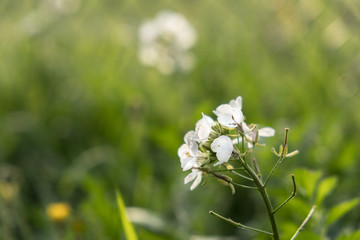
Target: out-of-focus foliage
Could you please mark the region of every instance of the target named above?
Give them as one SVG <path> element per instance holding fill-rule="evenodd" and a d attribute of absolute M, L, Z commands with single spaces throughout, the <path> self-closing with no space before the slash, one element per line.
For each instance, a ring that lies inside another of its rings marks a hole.
<path fill-rule="evenodd" d="M 297 177 L 299 194 L 280 211 L 276 218 L 282 225 L 281 236 L 287 236 L 295 231 L 313 204 L 322 204 L 299 239 L 309 239 L 313 236 L 327 236 L 331 239 L 359 239 L 355 230 L 360 228 L 359 206 L 350 200 L 359 198 L 360 164 L 359 160 L 360 124 L 360 67 L 360 2 L 353 0 L 331 0 L 187 1 L 151 1 L 129 0 L 118 1 L 82 0 L 2 0 L 0 6 L 0 239 L 125 239 L 117 207 L 114 190 L 119 188 L 127 205 L 142 209 L 145 224 L 134 224 L 140 239 L 201 239 L 201 235 L 237 236 L 243 239 L 255 239 L 257 235 L 227 225 L 208 215 L 210 209 L 245 224 L 266 229 L 268 225 L 263 206 L 255 192 L 240 190 L 233 197 L 228 190 L 209 177 L 207 185 L 190 192 L 183 182 L 186 173 L 182 173 L 176 152 L 183 140 L 183 135 L 201 116 L 201 112 L 210 115 L 215 107 L 240 95 L 244 98 L 243 110 L 248 123 L 255 122 L 276 128 L 277 136 L 267 141 L 267 147 L 258 151 L 261 172 L 269 172 L 276 159 L 271 156 L 270 147 L 281 144 L 284 127 L 291 127 L 289 149 L 300 149 L 299 155 L 284 162 L 268 186 L 274 203 L 281 203 L 291 192 L 290 172 L 310 175 Z M 164 9 L 182 13 L 197 31 L 197 41 L 192 49 L 196 62 L 192 70 L 186 73 L 176 72 L 171 75 L 163 75 L 154 68 L 141 65 L 138 59 L 138 27 Z M 64 202 L 72 206 L 69 216 L 60 223 L 46 214 L 46 207 L 55 202 Z M 325 230 L 314 223 L 335 222 Z M 136 222 L 139 211 L 128 216 Z M 353 205 L 352 211 L 348 211 L 342 203 Z M 309 169 L 302 173 L 298 168 Z"/>

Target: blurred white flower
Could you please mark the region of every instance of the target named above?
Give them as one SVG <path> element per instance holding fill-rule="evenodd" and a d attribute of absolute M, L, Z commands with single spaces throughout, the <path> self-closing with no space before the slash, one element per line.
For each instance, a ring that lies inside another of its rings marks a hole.
<path fill-rule="evenodd" d="M 79 8 L 81 4 L 81 0 L 55 0 L 53 4 L 54 4 L 57 10 L 64 13 L 71 13 L 76 12 Z"/>
<path fill-rule="evenodd" d="M 212 130 L 212 126 L 215 124 L 214 120 L 210 117 L 202 113 L 203 117 L 203 118 L 199 120 L 196 124 L 196 128 L 195 129 L 198 136 L 199 137 L 199 141 L 203 142 L 207 140 Z"/>
<path fill-rule="evenodd" d="M 233 143 L 229 136 L 222 135 L 214 140 L 211 145 L 211 147 L 212 151 L 216 153 L 217 159 L 220 161 L 213 165 L 216 166 L 228 161 L 233 151 Z"/>
<path fill-rule="evenodd" d="M 219 123 L 226 127 L 232 128 L 236 127 L 237 124 L 241 124 L 241 123 L 244 119 L 244 117 L 242 111 L 242 97 L 240 96 L 235 99 L 236 100 L 231 100 L 229 104 L 221 104 L 221 105 L 217 107 L 215 111 L 213 111 L 216 116 L 217 114 L 217 119 Z"/>
<path fill-rule="evenodd" d="M 25 33 L 29 35 L 35 35 L 44 31 L 54 23 L 64 17 L 68 14 L 76 12 L 79 8 L 81 4 L 81 0 L 40 0 L 38 6 L 34 10 L 27 12 L 20 22 L 20 26 Z"/>
<path fill-rule="evenodd" d="M 190 188 L 190 190 L 192 190 L 194 189 L 201 183 L 202 177 L 203 172 L 200 170 L 196 168 L 192 169 L 192 172 L 185 177 L 184 182 L 186 184 L 192 181 L 194 181 Z"/>
<path fill-rule="evenodd" d="M 188 50 L 195 44 L 197 36 L 195 30 L 183 15 L 167 10 L 159 13 L 154 19 L 144 22 L 139 29 L 139 36 L 140 46 L 138 55 L 139 59 L 142 64 L 155 67 L 164 74 L 172 74 L 175 70 L 186 71 L 190 70 L 194 64 L 194 57 Z"/>
<path fill-rule="evenodd" d="M 186 171 L 192 168 L 196 164 L 198 155 L 198 145 L 195 139 L 197 139 L 197 134 L 193 131 L 189 131 L 184 137 L 185 144 L 184 142 L 183 146 L 182 144 L 178 150 L 178 155 L 180 159 L 181 165 L 183 169 L 183 171 Z"/>

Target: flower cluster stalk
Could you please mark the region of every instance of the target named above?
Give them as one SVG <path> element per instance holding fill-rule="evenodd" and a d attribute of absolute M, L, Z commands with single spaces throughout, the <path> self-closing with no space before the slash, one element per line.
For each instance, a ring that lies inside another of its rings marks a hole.
<path fill-rule="evenodd" d="M 289 129 L 285 128 L 285 135 L 283 143 L 279 148 L 278 152 L 274 149 L 271 151 L 279 158 L 263 182 L 259 165 L 255 156 L 255 146 L 265 146 L 261 142 L 261 138 L 274 136 L 275 130 L 269 127 L 259 128 L 257 124 L 246 124 L 244 116 L 242 112 L 242 98 L 239 97 L 229 103 L 218 106 L 214 112 L 217 116 L 217 121 L 206 115 L 196 123 L 195 131 L 191 130 L 184 137 L 184 144 L 179 148 L 178 153 L 183 171 L 191 170 L 192 172 L 185 177 L 185 184 L 194 181 L 189 189 L 193 190 L 201 183 L 203 175 L 214 177 L 231 189 L 232 194 L 235 194 L 235 187 L 240 187 L 248 189 L 255 189 L 259 192 L 264 203 L 271 227 L 271 232 L 247 226 L 212 211 L 208 212 L 212 215 L 230 224 L 239 228 L 253 231 L 271 236 L 273 240 L 280 240 L 280 237 L 276 221 L 275 214 L 291 200 L 296 195 L 296 184 L 294 175 L 291 175 L 293 184 L 293 190 L 289 197 L 282 203 L 274 209 L 266 188 L 269 181 L 284 159 L 296 155 L 298 150 L 288 153 L 288 137 Z M 249 183 L 235 182 L 232 177 L 236 177 Z"/>

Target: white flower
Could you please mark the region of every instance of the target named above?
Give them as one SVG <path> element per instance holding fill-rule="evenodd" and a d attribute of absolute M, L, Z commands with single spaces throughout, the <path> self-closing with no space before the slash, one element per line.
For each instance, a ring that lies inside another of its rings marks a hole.
<path fill-rule="evenodd" d="M 241 95 L 234 100 L 231 100 L 229 104 L 223 104 L 217 107 L 215 111 L 213 111 L 218 118 L 217 119 L 219 123 L 226 127 L 233 128 L 238 124 L 242 124 L 241 123 L 244 119 L 244 117 L 242 111 L 242 100 Z"/>
<path fill-rule="evenodd" d="M 192 54 L 187 51 L 195 44 L 197 36 L 195 30 L 183 15 L 167 10 L 168 11 L 163 11 L 158 14 L 155 19 L 147 21 L 140 26 L 139 31 L 140 48 L 139 51 L 139 59 L 142 64 L 155 67 L 164 74 L 171 74 L 177 69 L 184 71 L 190 70 L 194 64 L 194 58 Z"/>
<path fill-rule="evenodd" d="M 233 151 L 233 143 L 229 136 L 222 135 L 214 140 L 211 145 L 211 149 L 216 153 L 217 159 L 220 161 L 213 166 L 216 166 L 223 163 L 228 161 Z"/>
<path fill-rule="evenodd" d="M 196 128 L 195 129 L 201 143 L 207 140 L 212 130 L 212 126 L 216 124 L 215 123 L 214 120 L 210 117 L 202 113 L 203 117 L 203 118 L 199 120 L 196 124 Z"/>
<path fill-rule="evenodd" d="M 202 177 L 203 172 L 202 171 L 197 169 L 198 168 L 194 168 L 191 173 L 190 173 L 185 177 L 184 182 L 186 184 L 194 180 L 190 188 L 190 190 L 196 189 L 195 188 L 201 183 Z"/>
<path fill-rule="evenodd" d="M 198 155 L 198 145 L 195 140 L 196 138 L 197 140 L 197 134 L 193 131 L 189 131 L 184 137 L 185 144 L 184 142 L 183 146 L 182 144 L 178 150 L 178 155 L 180 159 L 181 165 L 183 169 L 183 171 L 186 171 L 192 168 L 196 164 Z"/>
<path fill-rule="evenodd" d="M 243 129 L 247 140 L 248 148 L 250 148 L 253 146 L 253 142 L 257 141 L 256 140 L 256 131 L 258 131 L 258 140 L 260 143 L 260 139 L 263 137 L 271 137 L 275 135 L 275 131 L 273 128 L 269 127 L 265 127 L 258 130 L 254 129 L 251 131 L 250 132 L 251 128 L 244 122 L 243 121 L 242 126 Z M 236 144 L 239 142 L 237 138 L 233 140 L 233 143 Z M 240 141 L 241 143 L 241 139 L 240 137 Z"/>

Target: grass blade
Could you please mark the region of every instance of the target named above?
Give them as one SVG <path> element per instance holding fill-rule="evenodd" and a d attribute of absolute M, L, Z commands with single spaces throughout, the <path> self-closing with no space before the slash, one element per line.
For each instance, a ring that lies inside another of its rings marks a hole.
<path fill-rule="evenodd" d="M 119 213 L 122 225 L 123 225 L 125 235 L 127 240 L 138 240 L 133 224 L 130 222 L 126 213 L 125 205 L 121 195 L 119 191 L 117 189 L 116 191 L 116 198 L 119 211 Z"/>

